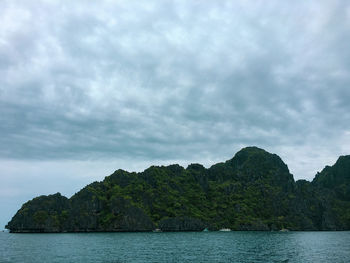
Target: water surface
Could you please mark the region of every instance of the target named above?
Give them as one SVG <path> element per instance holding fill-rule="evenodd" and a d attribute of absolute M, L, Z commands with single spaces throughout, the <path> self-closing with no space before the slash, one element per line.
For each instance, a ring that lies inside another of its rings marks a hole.
<path fill-rule="evenodd" d="M 333 262 L 350 262 L 350 232 L 289 232 L 285 233 L 275 232 L 184 232 L 180 233 L 79 233 L 45 234 L 18 234 L 0 233 L 0 262 L 82 262 L 86 263 L 91 262 L 175 262 Z"/>

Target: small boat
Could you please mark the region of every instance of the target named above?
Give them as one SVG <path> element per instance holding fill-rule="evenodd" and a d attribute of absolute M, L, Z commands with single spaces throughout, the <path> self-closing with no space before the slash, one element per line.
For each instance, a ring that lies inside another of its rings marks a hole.
<path fill-rule="evenodd" d="M 228 228 L 223 228 L 218 231 L 227 232 L 228 232 L 232 230 Z"/>
<path fill-rule="evenodd" d="M 206 228 L 202 231 L 204 232 L 208 232 L 209 231 L 208 228 Z"/>
<path fill-rule="evenodd" d="M 153 232 L 162 232 L 161 229 L 157 228 L 152 231 Z"/>
<path fill-rule="evenodd" d="M 285 228 L 283 228 L 279 231 L 282 232 L 289 232 L 289 230 Z"/>

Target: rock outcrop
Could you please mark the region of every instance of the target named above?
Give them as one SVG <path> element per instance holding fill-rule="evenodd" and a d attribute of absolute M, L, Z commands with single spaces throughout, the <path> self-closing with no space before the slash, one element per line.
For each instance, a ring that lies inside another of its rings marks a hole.
<path fill-rule="evenodd" d="M 63 196 L 59 193 L 55 193 L 57 194 L 46 196 L 41 196 L 37 197 L 32 200 L 25 203 L 8 224 L 6 228 L 10 229 L 11 232 L 60 232 L 64 231 L 67 221 L 68 216 L 68 212 L 70 208 L 69 201 L 66 197 Z"/>

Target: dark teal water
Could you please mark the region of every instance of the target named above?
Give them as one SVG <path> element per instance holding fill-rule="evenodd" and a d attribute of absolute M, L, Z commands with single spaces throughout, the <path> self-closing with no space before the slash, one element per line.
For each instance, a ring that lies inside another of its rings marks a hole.
<path fill-rule="evenodd" d="M 18 234 L 0 233 L 0 262 L 82 262 L 86 263 L 93 262 L 226 262 L 350 262 L 350 232 L 289 232 L 285 233 L 275 232 L 189 232 L 187 233 L 108 233 L 56 234 Z"/>

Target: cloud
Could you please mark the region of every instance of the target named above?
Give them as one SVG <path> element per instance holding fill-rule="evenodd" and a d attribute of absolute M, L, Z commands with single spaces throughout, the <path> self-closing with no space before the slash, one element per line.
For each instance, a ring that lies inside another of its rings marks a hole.
<path fill-rule="evenodd" d="M 109 160 L 122 159 L 157 162 L 171 160 L 203 161 L 228 159 L 242 146 L 255 145 L 280 154 L 298 178 L 311 178 L 317 170 L 349 149 L 350 113 L 350 74 L 349 70 L 350 52 L 346 45 L 350 40 L 349 4 L 345 1 L 282 3 L 278 1 L 249 3 L 245 1 L 146 1 L 102 1 L 98 3 L 82 1 L 69 2 L 47 1 L 30 2 L 20 1 L 1 1 L 0 6 L 0 75 L 0 159 L 43 161 L 82 160 Z"/>

